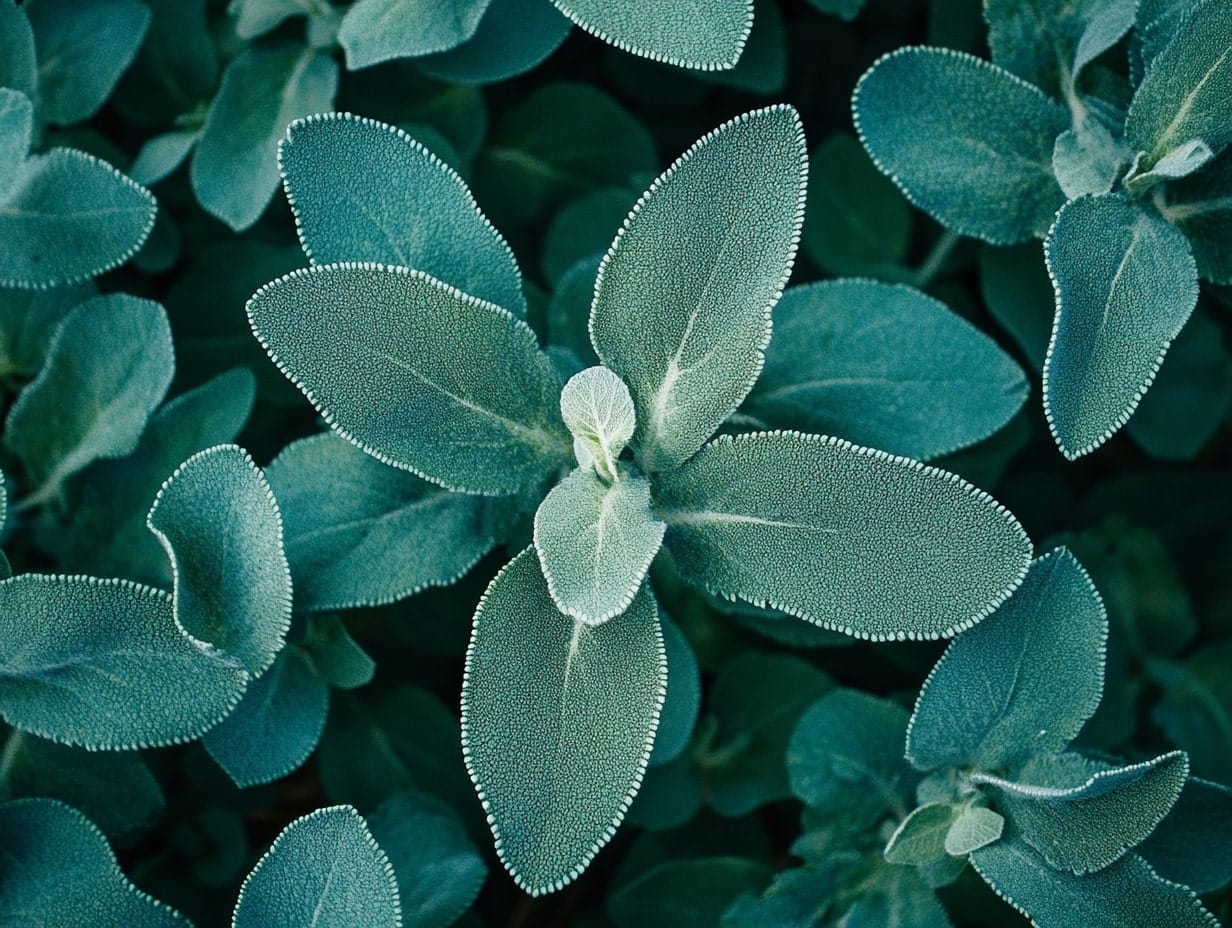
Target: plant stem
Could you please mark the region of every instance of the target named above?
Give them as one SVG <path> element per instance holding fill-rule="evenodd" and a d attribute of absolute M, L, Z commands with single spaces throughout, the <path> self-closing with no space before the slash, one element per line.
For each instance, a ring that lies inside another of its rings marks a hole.
<path fill-rule="evenodd" d="M 911 284 L 918 289 L 924 289 L 929 285 L 940 271 L 961 238 L 957 233 L 947 229 L 941 235 L 934 244 L 928 255 L 910 279 Z"/>

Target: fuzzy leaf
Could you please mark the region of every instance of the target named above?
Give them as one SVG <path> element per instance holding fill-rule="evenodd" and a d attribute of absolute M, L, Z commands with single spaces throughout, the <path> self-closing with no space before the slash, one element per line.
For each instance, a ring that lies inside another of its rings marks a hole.
<path fill-rule="evenodd" d="M 269 32 L 288 19 L 298 15 L 303 15 L 309 11 L 300 0 L 233 0 L 228 6 L 228 14 L 235 18 L 235 31 L 238 37 L 245 40 L 256 38 Z"/>
<path fill-rule="evenodd" d="M 98 459 L 124 456 L 134 450 L 150 415 L 163 398 L 173 376 L 174 359 L 170 328 L 165 311 L 159 304 L 123 294 L 96 297 L 80 305 L 63 320 L 52 339 L 45 365 L 37 378 L 25 387 L 8 413 L 4 435 L 5 443 L 22 461 L 38 502 L 55 496 L 64 480 Z M 79 397 L 90 397 L 89 403 L 80 402 Z"/>
<path fill-rule="evenodd" d="M 445 51 L 457 47 L 474 35 L 491 0 L 358 0 L 344 14 L 337 38 L 345 53 L 348 70 L 356 70 L 397 58 L 414 57 Z"/>
<path fill-rule="evenodd" d="M 345 263 L 297 271 L 261 288 L 248 303 L 249 320 L 267 352 L 340 434 L 376 458 L 462 492 L 499 495 L 530 488 L 559 466 L 568 452 L 567 435 L 556 414 L 559 383 L 547 357 L 538 349 L 533 331 L 506 311 L 468 296 L 420 272 L 371 264 Z"/>
<path fill-rule="evenodd" d="M 39 926 L 43 928 L 74 928 L 85 924 L 101 928 L 192 928 L 188 919 L 137 889 L 125 878 L 105 837 L 82 813 L 60 802 L 47 799 L 22 799 L 0 805 L 0 833 L 5 834 L 5 852 L 0 858 L 0 924 Z"/>
<path fill-rule="evenodd" d="M 767 350 L 765 368 L 743 410 L 770 426 L 838 436 L 894 453 L 926 460 L 977 442 L 1003 426 L 1025 402 L 1028 387 L 1024 372 L 992 340 L 936 300 L 908 287 L 860 280 L 842 280 L 788 289 L 775 311 L 776 336 Z"/>
<path fill-rule="evenodd" d="M 129 169 L 129 173 L 133 180 L 144 185 L 152 185 L 172 174 L 188 157 L 200 138 L 200 132 L 195 130 L 169 132 L 153 137 L 142 148 Z"/>
<path fill-rule="evenodd" d="M 1214 153 L 1203 140 L 1194 140 L 1182 144 L 1159 159 L 1149 171 L 1138 171 L 1144 159 L 1142 154 L 1138 155 L 1125 180 L 1126 189 L 1132 194 L 1139 195 L 1158 183 L 1183 178 L 1196 172 L 1214 158 Z"/>
<path fill-rule="evenodd" d="M 527 312 L 518 267 L 508 244 L 486 219 L 461 177 L 421 144 L 398 128 L 343 112 L 315 115 L 292 123 L 279 147 L 279 166 L 304 251 L 315 265 L 344 261 L 370 261 L 420 270 L 479 299 L 497 304 L 522 317 Z"/>
<path fill-rule="evenodd" d="M 1005 822 L 1003 817 L 990 809 L 980 806 L 973 806 L 964 810 L 956 819 L 946 835 L 944 843 L 946 852 L 953 857 L 963 857 L 1000 839 L 1003 833 Z"/>
<path fill-rule="evenodd" d="M 209 653 L 178 631 L 170 597 L 161 591 L 120 580 L 24 574 L 0 583 L 0 611 L 4 627 L 0 657 L 0 703 L 5 719 L 14 726 L 61 743 L 114 751 L 170 744 L 195 739 L 227 715 L 240 698 L 248 679 L 243 671 Z"/>
<path fill-rule="evenodd" d="M 228 64 L 204 125 L 190 171 L 192 187 L 203 208 L 239 232 L 255 224 L 278 188 L 277 149 L 289 123 L 308 114 L 332 109 L 338 78 L 337 65 L 327 53 L 294 45 L 278 47 L 249 47 Z"/>
<path fill-rule="evenodd" d="M 1179 799 L 1169 813 L 1137 850 L 1163 878 L 1188 886 L 1198 893 L 1207 893 L 1222 888 L 1232 881 L 1232 788 L 1194 778 L 1190 778 L 1186 783 Z"/>
<path fill-rule="evenodd" d="M 639 459 L 648 473 L 677 465 L 692 455 L 746 396 L 760 370 L 770 334 L 770 314 L 790 273 L 802 224 L 808 161 L 799 117 L 791 107 L 779 106 L 751 112 L 706 135 L 659 177 L 635 207 L 600 267 L 590 321 L 592 340 L 599 358 L 628 384 L 637 406 Z"/>
<path fill-rule="evenodd" d="M 920 806 L 904 819 L 889 839 L 884 851 L 886 861 L 893 864 L 916 866 L 932 864 L 945 858 L 947 836 L 956 820 L 956 809 L 948 803 L 938 802 Z"/>
<path fill-rule="evenodd" d="M 607 368 L 595 366 L 575 374 L 563 387 L 560 402 L 561 414 L 576 443 L 580 442 L 584 451 L 580 453 L 579 464 L 586 468 L 591 462 L 605 480 L 615 480 L 617 475 L 617 460 L 634 433 L 636 421 L 634 403 L 626 384 Z"/>
<path fill-rule="evenodd" d="M 8 3 L 0 5 L 0 88 L 10 88 L 32 98 L 36 95 L 38 79 L 34 36 L 25 7 Z"/>
<path fill-rule="evenodd" d="M 1020 582 L 1029 559 L 1029 542 L 1016 520 L 993 500 L 952 474 L 835 439 L 781 432 L 718 438 L 657 486 L 656 515 L 668 524 L 666 543 L 685 579 L 722 596 L 788 612 L 824 627 L 863 638 L 932 638 L 950 636 L 990 614 Z"/>
<path fill-rule="evenodd" d="M 527 549 L 512 560 L 492 582 L 478 608 L 464 675 L 462 733 L 467 766 L 489 817 L 499 856 L 517 883 L 531 895 L 558 889 L 576 878 L 614 834 L 640 784 L 651 751 L 666 691 L 666 660 L 654 597 L 644 588 L 621 618 L 594 628 L 570 619 L 555 608 L 533 552 Z"/>
<path fill-rule="evenodd" d="M 1069 127 L 1066 112 L 1037 88 L 998 67 L 972 56 L 943 49 L 915 47 L 898 50 L 880 59 L 859 81 L 852 99 L 859 136 L 878 167 L 899 185 L 909 200 L 950 229 L 995 244 L 1011 244 L 1044 234 L 1065 198 L 1052 172 L 1054 138 Z"/>
<path fill-rule="evenodd" d="M 267 475 L 284 517 L 287 553 L 295 583 L 296 608 L 300 610 L 338 609 L 394 602 L 430 586 L 453 584 L 494 546 L 496 539 L 487 515 L 488 502 L 484 498 L 454 493 L 378 461 L 337 436 L 329 433 L 301 440 L 286 448 L 269 467 Z"/>
<path fill-rule="evenodd" d="M 551 55 L 565 40 L 571 29 L 571 22 L 548 0 L 492 0 L 473 36 L 454 49 L 421 58 L 416 62 L 422 72 L 437 80 L 461 84 L 486 84 L 504 81 L 533 69 Z"/>
<path fill-rule="evenodd" d="M 734 67 L 741 55 L 753 24 L 753 0 L 677 0 L 670 4 L 614 4 L 600 0 L 553 0 L 556 6 L 584 30 L 625 51 L 676 66 L 704 70 L 727 69 Z"/>
<path fill-rule="evenodd" d="M 49 344 L 60 323 L 77 305 L 97 293 L 92 281 L 79 284 L 49 289 L 0 289 L 0 375 L 32 377 L 42 368 Z"/>
<path fill-rule="evenodd" d="M 1035 560 L 1022 585 L 996 613 L 952 643 L 933 670 L 918 697 L 907 740 L 906 757 L 921 770 L 970 766 L 985 770 L 1000 770 L 1036 754 L 1059 751 L 1072 739 L 1098 706 L 1102 691 L 1107 620 L 1100 597 L 1084 569 L 1064 547 Z"/>
<path fill-rule="evenodd" d="M 30 148 L 33 136 L 34 122 L 33 104 L 25 94 L 0 86 L 0 197 L 4 196 L 20 177 L 22 164 Z"/>
<path fill-rule="evenodd" d="M 1127 163 L 1129 151 L 1095 116 L 1088 116 L 1076 128 L 1065 131 L 1057 137 L 1052 156 L 1052 164 L 1058 183 L 1068 199 L 1090 194 L 1107 194 Z"/>
<path fill-rule="evenodd" d="M 1226 151 L 1205 168 L 1164 188 L 1166 205 L 1162 209 L 1164 217 L 1179 228 L 1188 238 L 1201 277 L 1218 284 L 1232 284 L 1232 151 Z"/>
<path fill-rule="evenodd" d="M 316 614 L 308 617 L 305 635 L 301 645 L 316 675 L 330 686 L 339 689 L 354 689 L 370 683 L 375 673 L 375 662 L 351 636 L 340 616 L 328 614 Z"/>
<path fill-rule="evenodd" d="M 373 838 L 363 818 L 350 806 L 336 806 L 317 810 L 292 822 L 286 827 L 243 882 L 233 917 L 233 928 L 268 928 L 273 925 L 311 925 L 315 928 L 399 928 L 402 922 L 397 884 L 389 860 Z"/>
<path fill-rule="evenodd" d="M 1056 316 L 1044 372 L 1044 402 L 1050 428 L 1063 454 L 1072 460 L 1098 448 L 1127 421 L 1153 380 L 1167 349 L 1191 314 L 1198 296 L 1197 269 L 1184 235 L 1164 220 L 1117 194 L 1071 200 L 1059 213 L 1045 245 L 1046 261 L 1056 289 Z"/>

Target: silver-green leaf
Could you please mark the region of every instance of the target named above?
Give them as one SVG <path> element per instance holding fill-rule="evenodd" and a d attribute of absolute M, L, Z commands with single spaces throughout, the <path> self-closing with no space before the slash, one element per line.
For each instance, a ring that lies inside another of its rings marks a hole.
<path fill-rule="evenodd" d="M 356 70 L 398 58 L 416 57 L 445 51 L 457 47 L 474 35 L 491 0 L 357 0 L 343 15 L 337 38 L 345 53 L 348 69 Z"/>
<path fill-rule="evenodd" d="M 944 845 L 947 853 L 955 857 L 963 857 L 1000 839 L 1006 822 L 1002 816 L 990 809 L 979 805 L 966 808 L 957 817 L 945 837 Z"/>
<path fill-rule="evenodd" d="M 618 376 L 605 367 L 595 366 L 583 370 L 571 377 L 562 390 L 560 402 L 561 414 L 575 441 L 575 453 L 581 466 L 588 469 L 592 464 L 604 480 L 611 481 L 617 478 L 617 460 L 634 433 L 636 424 L 635 406 L 628 387 Z"/>

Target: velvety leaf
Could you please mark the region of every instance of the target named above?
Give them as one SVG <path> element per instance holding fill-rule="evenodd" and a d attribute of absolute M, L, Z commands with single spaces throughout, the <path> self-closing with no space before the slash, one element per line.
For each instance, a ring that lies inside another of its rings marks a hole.
<path fill-rule="evenodd" d="M 199 130 L 183 130 L 165 133 L 151 138 L 141 149 L 129 170 L 130 177 L 139 184 L 152 185 L 172 174 L 189 156 L 200 137 Z"/>
<path fill-rule="evenodd" d="M 572 24 L 547 0 L 491 0 L 474 34 L 465 42 L 453 49 L 421 58 L 417 63 L 424 74 L 441 81 L 463 84 L 487 84 L 507 80 L 531 70 L 548 58 L 565 41 Z"/>
<path fill-rule="evenodd" d="M 245 40 L 251 40 L 269 32 L 288 19 L 306 14 L 308 10 L 300 0 L 233 0 L 228 6 L 228 12 L 235 20 L 235 30 L 238 37 Z"/>
<path fill-rule="evenodd" d="M 636 419 L 634 403 L 627 385 L 607 368 L 596 366 L 585 369 L 571 377 L 562 390 L 560 402 L 561 414 L 575 441 L 575 454 L 583 469 L 595 469 L 605 481 L 615 481 L 618 475 L 617 461 L 635 431 Z"/>
<path fill-rule="evenodd" d="M 1001 770 L 1038 753 L 1059 751 L 1073 738 L 1098 705 L 1102 691 L 1107 620 L 1100 597 L 1085 570 L 1063 547 L 1035 560 L 1021 586 L 995 614 L 954 641 L 932 671 L 919 696 L 908 733 L 906 755 L 920 770 L 970 766 L 984 770 Z"/>
<path fill-rule="evenodd" d="M 329 432 L 290 444 L 270 465 L 266 473 L 283 514 L 287 554 L 295 584 L 296 607 L 300 610 L 337 609 L 394 602 L 431 586 L 453 584 L 496 544 L 484 498 L 450 492 L 403 470 L 390 467 Z"/>
<path fill-rule="evenodd" d="M 1108 193 L 1128 161 L 1129 151 L 1095 116 L 1089 115 L 1076 128 L 1065 131 L 1057 137 L 1052 158 L 1052 165 L 1059 185 L 1067 198 Z"/>
<path fill-rule="evenodd" d="M 710 928 L 717 925 L 722 914 L 731 902 L 744 893 L 760 891 L 770 879 L 770 868 L 762 862 L 740 857 L 706 857 L 666 862 L 621 886 L 609 896 L 606 907 L 609 917 L 616 928 Z"/>
<path fill-rule="evenodd" d="M 394 127 L 343 112 L 316 115 L 292 123 L 279 147 L 279 167 L 304 251 L 315 265 L 343 261 L 370 261 L 415 269 L 523 317 L 526 309 L 518 266 L 508 245 L 483 215 L 462 178 L 410 135 Z"/>
<path fill-rule="evenodd" d="M 1137 850 L 1163 878 L 1188 886 L 1196 892 L 1207 893 L 1222 888 L 1232 881 L 1232 788 L 1190 777 L 1186 783 L 1179 799 L 1168 814 Z"/>
<path fill-rule="evenodd" d="M 272 925 L 312 925 L 316 928 L 399 928 L 401 921 L 398 888 L 389 860 L 373 838 L 363 818 L 350 806 L 335 806 L 321 809 L 297 819 L 286 827 L 243 882 L 233 917 L 233 928 L 267 928 Z"/>
<path fill-rule="evenodd" d="M 36 375 L 43 365 L 49 344 L 62 319 L 76 306 L 97 293 L 93 283 L 88 281 L 79 284 L 49 289 L 0 289 L 0 374 L 7 376 L 16 375 L 26 377 Z"/>
<path fill-rule="evenodd" d="M 12 4 L 0 4 L 0 87 L 12 89 L 32 98 L 36 94 L 38 77 L 36 63 L 35 43 L 33 33 L 25 7 Z"/>
<path fill-rule="evenodd" d="M 689 744 L 697 721 L 701 699 L 701 679 L 696 657 L 687 638 L 677 624 L 661 613 L 660 622 L 665 644 L 665 651 L 668 668 L 668 687 L 653 750 L 649 762 L 651 768 L 669 763 L 681 756 Z"/>
<path fill-rule="evenodd" d="M 1214 158 L 1214 153 L 1203 140 L 1193 140 L 1182 144 L 1163 155 L 1149 170 L 1143 171 L 1139 170 L 1144 160 L 1143 153 L 1137 156 L 1125 180 L 1125 186 L 1129 193 L 1139 195 L 1159 183 L 1186 177 L 1196 172 Z"/>
<path fill-rule="evenodd" d="M 598 359 L 591 344 L 588 329 L 588 317 L 594 289 L 594 282 L 601 256 L 597 255 L 578 262 L 568 269 L 558 283 L 547 308 L 548 343 L 554 348 L 568 349 L 583 363 L 597 363 Z"/>
<path fill-rule="evenodd" d="M 166 551 L 173 568 L 176 622 L 188 636 L 237 660 L 255 679 L 270 667 L 281 648 L 290 625 L 292 601 L 291 575 L 284 549 L 281 516 L 270 486 L 245 450 L 235 445 L 220 445 L 195 454 L 178 467 L 161 488 L 147 517 L 147 523 Z"/>
<path fill-rule="evenodd" d="M 747 113 L 706 135 L 659 177 L 635 207 L 600 266 L 589 328 L 598 357 L 630 386 L 637 407 L 639 460 L 648 473 L 677 465 L 692 455 L 746 396 L 760 370 L 770 334 L 770 312 L 779 299 L 793 264 L 803 217 L 807 164 L 802 127 L 794 108 L 779 106 Z"/>
<path fill-rule="evenodd" d="M 861 280 L 841 280 L 788 289 L 775 311 L 776 336 L 767 350 L 765 368 L 743 409 L 772 428 L 789 428 L 841 437 L 897 454 L 925 460 L 977 442 L 1003 426 L 1025 402 L 1028 386 L 1022 370 L 992 340 L 936 300 L 910 288 Z"/>
<path fill-rule="evenodd" d="M 41 502 L 57 494 L 63 481 L 99 458 L 119 457 L 133 452 L 152 412 L 160 403 L 173 376 L 174 362 L 171 334 L 165 311 L 158 303 L 122 294 L 111 294 L 86 301 L 65 317 L 52 339 L 44 367 L 37 378 L 25 387 L 9 411 L 4 432 L 5 445 L 21 459 L 34 490 L 30 499 Z M 79 401 L 82 396 L 91 398 L 87 404 Z"/>
<path fill-rule="evenodd" d="M 1036 88 L 1003 69 L 969 55 L 936 48 L 903 48 L 880 59 L 859 81 L 852 101 L 859 136 L 880 170 L 894 180 L 912 202 L 951 230 L 995 244 L 1011 244 L 1044 234 L 1065 198 L 1051 170 L 1054 139 L 1070 125 L 1065 111 Z"/>
<path fill-rule="evenodd" d="M 489 4 L 489 0 L 359 0 L 344 13 L 337 39 L 346 54 L 347 67 L 352 70 L 363 68 L 396 58 L 415 57 L 444 51 L 457 47 L 474 35 Z"/>
<path fill-rule="evenodd" d="M 668 524 L 665 542 L 686 580 L 725 597 L 785 611 L 821 626 L 862 638 L 932 638 L 952 635 L 990 614 L 1020 582 L 1029 560 L 1029 542 L 1016 520 L 993 500 L 952 474 L 835 439 L 781 432 L 722 436 L 657 484 L 656 515 Z M 904 543 L 910 543 L 910 557 L 903 557 Z"/>
<path fill-rule="evenodd" d="M 945 837 L 945 849 L 948 854 L 957 857 L 963 857 L 1000 839 L 1004 829 L 1005 821 L 1003 817 L 990 809 L 982 806 L 970 806 L 958 815 Z"/>
<path fill-rule="evenodd" d="M 1046 261 L 1057 292 L 1057 311 L 1044 372 L 1044 403 L 1050 428 L 1063 454 L 1071 460 L 1095 450 L 1125 423 L 1150 385 L 1167 350 L 1194 308 L 1198 293 L 1197 271 L 1185 237 L 1167 222 L 1117 194 L 1072 200 L 1061 210 L 1045 244 Z"/>
<path fill-rule="evenodd" d="M 603 0 L 552 0 L 559 8 L 584 30 L 617 47 L 635 54 L 677 66 L 705 70 L 732 68 L 739 60 L 753 24 L 753 0 L 679 0 L 670 4 L 614 5 Z"/>
<path fill-rule="evenodd" d="M 1232 250 L 1229 246 L 1232 241 L 1232 151 L 1228 151 L 1198 172 L 1164 188 L 1164 204 L 1161 210 L 1164 217 L 1179 228 L 1188 237 L 1201 277 L 1218 284 L 1232 284 Z"/>
<path fill-rule="evenodd" d="M 137 889 L 125 878 L 105 837 L 92 822 L 78 811 L 56 800 L 24 799 L 0 804 L 0 832 L 5 834 L 5 853 L 0 858 L 0 923 L 37 925 L 41 928 L 73 928 L 86 924 L 100 928 L 192 928 L 188 919 Z"/>
<path fill-rule="evenodd" d="M 341 689 L 354 689 L 370 683 L 375 672 L 375 662 L 351 636 L 341 618 L 337 615 L 317 614 L 308 617 L 304 639 L 300 644 L 315 674 L 330 686 Z"/>
<path fill-rule="evenodd" d="M 787 51 L 787 32 L 782 13 L 776 0 L 754 0 L 753 25 L 738 62 L 732 69 L 697 71 L 694 75 L 698 80 L 763 96 L 780 94 L 785 86 L 788 68 Z"/>
<path fill-rule="evenodd" d="M 0 196 L 4 196 L 20 177 L 22 164 L 30 148 L 33 136 L 34 122 L 33 103 L 25 94 L 0 86 Z"/>
<path fill-rule="evenodd" d="M 549 362 L 537 347 L 534 332 L 506 311 L 468 296 L 419 272 L 370 264 L 344 263 L 295 272 L 260 289 L 248 303 L 249 319 L 259 339 L 283 372 L 304 392 L 337 432 L 383 462 L 411 471 L 450 488 L 470 493 L 503 494 L 529 488 L 561 464 L 569 443 L 556 415 L 559 384 Z M 357 329 L 355 319 L 367 322 Z"/>
<path fill-rule="evenodd" d="M 643 777 L 666 691 L 666 659 L 654 599 L 645 589 L 620 619 L 593 628 L 562 615 L 553 604 L 533 551 L 525 550 L 496 576 L 478 607 L 464 675 L 462 733 L 467 765 L 489 818 L 499 856 L 519 886 L 533 895 L 557 889 L 576 878 L 614 833 Z"/>
<path fill-rule="evenodd" d="M 255 224 L 278 188 L 277 149 L 289 123 L 308 114 L 332 109 L 338 78 L 338 67 L 329 55 L 319 50 L 294 45 L 247 48 L 231 61 L 224 72 L 220 88 L 210 107 L 190 170 L 191 185 L 203 208 L 238 232 Z"/>
<path fill-rule="evenodd" d="M 948 833 L 957 819 L 957 810 L 948 803 L 939 802 L 926 804 L 915 809 L 899 825 L 886 844 L 884 855 L 887 862 L 900 865 L 923 866 L 943 859 L 947 854 L 946 842 Z"/>
<path fill-rule="evenodd" d="M 163 592 L 121 580 L 24 574 L 0 583 L 0 611 L 5 629 L 0 641 L 0 707 L 8 723 L 53 741 L 98 749 L 123 750 L 176 743 L 196 738 L 225 717 L 239 700 L 248 680 L 245 672 L 209 653 L 180 632 L 174 620 L 171 598 Z"/>

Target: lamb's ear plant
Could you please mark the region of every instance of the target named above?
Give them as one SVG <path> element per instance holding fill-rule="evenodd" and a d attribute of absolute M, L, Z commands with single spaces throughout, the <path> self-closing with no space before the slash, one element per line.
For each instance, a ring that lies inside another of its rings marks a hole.
<path fill-rule="evenodd" d="M 654 182 L 629 215 L 599 268 L 588 326 L 599 365 L 562 379 L 519 314 L 461 288 L 509 289 L 509 257 L 454 175 L 418 145 L 393 129 L 340 114 L 293 124 L 282 153 L 284 177 L 307 253 L 328 244 L 330 261 L 277 279 L 254 294 L 247 309 L 256 336 L 337 433 L 377 461 L 347 451 L 337 439 L 310 439 L 273 471 L 290 499 L 335 464 L 386 486 L 423 520 L 466 519 L 472 527 L 425 560 L 331 581 L 323 603 L 361 600 L 356 584 L 372 583 L 371 602 L 454 579 L 508 532 L 482 520 L 493 514 L 460 494 L 489 499 L 500 523 L 534 509 L 533 542 L 496 575 L 476 611 L 463 688 L 463 750 L 504 864 L 531 894 L 558 889 L 581 873 L 624 816 L 645 772 L 663 706 L 668 674 L 658 605 L 645 579 L 651 562 L 664 550 L 686 581 L 721 597 L 791 613 L 821 626 L 865 638 L 939 638 L 986 617 L 1022 581 L 1030 546 L 1019 524 L 994 501 L 951 474 L 835 439 L 785 430 L 714 436 L 749 394 L 763 366 L 773 310 L 792 267 L 802 223 L 807 163 L 800 121 L 791 107 L 779 106 L 748 113 L 705 136 Z M 435 242 L 404 193 L 412 185 L 439 191 L 433 220 L 455 230 L 452 244 Z M 340 159 L 361 147 L 377 151 L 381 171 Z M 324 564 L 329 553 L 318 541 L 303 554 Z M 378 511 L 355 500 L 361 521 Z M 356 208 L 339 209 L 339 189 Z"/>
<path fill-rule="evenodd" d="M 1232 97 L 1224 91 L 1232 75 L 1232 8 L 1220 0 L 1187 0 L 1135 25 L 1138 3 L 1023 4 L 984 0 L 993 62 L 940 48 L 908 47 L 883 56 L 860 80 L 852 104 L 861 138 L 877 165 L 896 182 L 909 199 L 954 232 L 1000 246 L 1041 238 L 1055 293 L 1055 317 L 1043 372 L 1043 404 L 1056 442 L 1067 459 L 1088 454 L 1124 426 L 1151 385 L 1168 349 L 1194 310 L 1201 278 L 1215 284 L 1229 283 L 1227 219 L 1231 186 Z M 1096 60 L 1118 48 L 1131 28 L 1132 88 L 1102 68 Z"/>

